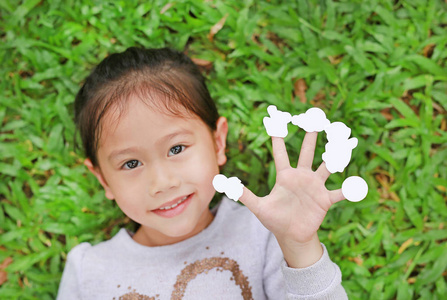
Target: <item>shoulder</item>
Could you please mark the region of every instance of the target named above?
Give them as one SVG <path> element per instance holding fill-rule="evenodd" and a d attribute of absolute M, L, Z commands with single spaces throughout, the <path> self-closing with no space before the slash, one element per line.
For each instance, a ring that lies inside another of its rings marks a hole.
<path fill-rule="evenodd" d="M 86 261 L 89 262 L 100 260 L 109 257 L 113 257 L 113 255 L 125 242 L 127 233 L 125 229 L 121 229 L 112 239 L 105 241 L 99 243 L 95 245 L 85 242 L 78 245 L 73 248 L 69 253 L 67 257 L 67 262 L 77 265 L 81 268 Z"/>
<path fill-rule="evenodd" d="M 121 229 L 112 239 L 105 241 L 93 246 L 89 243 L 85 242 L 78 245 L 71 249 L 67 256 L 67 259 L 59 287 L 57 299 L 83 299 L 87 290 L 91 289 L 91 284 L 97 284 L 99 286 L 108 279 L 102 275 L 110 270 L 109 266 L 114 266 L 112 262 L 116 261 L 116 257 L 121 257 L 119 250 L 119 243 L 125 243 L 127 233 L 125 229 Z"/>
<path fill-rule="evenodd" d="M 63 273 L 59 286 L 57 297 L 57 299 L 82 299 L 82 293 L 81 284 L 83 276 L 83 259 L 85 254 L 92 246 L 88 243 L 81 243 L 73 248 L 68 254 Z"/>
<path fill-rule="evenodd" d="M 80 244 L 79 244 L 70 250 L 70 251 L 67 256 L 67 261 L 76 262 L 81 262 L 86 252 L 88 252 L 90 248 L 91 250 L 92 245 L 90 243 L 84 242 Z"/>

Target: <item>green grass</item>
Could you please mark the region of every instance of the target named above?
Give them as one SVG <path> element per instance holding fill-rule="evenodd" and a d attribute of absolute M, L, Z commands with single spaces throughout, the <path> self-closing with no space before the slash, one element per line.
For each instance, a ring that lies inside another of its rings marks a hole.
<path fill-rule="evenodd" d="M 74 126 L 72 121 L 74 96 L 88 72 L 108 54 L 133 46 L 156 47 L 167 46 L 186 51 L 190 56 L 208 61 L 211 68 L 204 67 L 212 94 L 218 103 L 220 111 L 230 122 L 228 162 L 223 173 L 241 178 L 247 186 L 260 195 L 265 195 L 274 184 L 275 175 L 270 141 L 261 123 L 268 105 L 275 104 L 282 110 L 300 113 L 313 106 L 323 108 L 331 121 L 343 121 L 353 129 L 352 135 L 359 138 L 359 146 L 354 150 L 351 163 L 344 173 L 332 175 L 327 185 L 330 189 L 339 189 L 346 176 L 359 175 L 366 179 L 370 188 L 369 197 L 360 203 L 340 202 L 330 210 L 320 231 L 320 237 L 343 272 L 343 284 L 351 299 L 443 299 L 447 293 L 446 193 L 447 179 L 447 7 L 444 1 L 389 1 L 383 0 L 361 1 L 238 1 L 124 1 L 4 1 L 0 2 L 0 192 L 0 262 L 13 261 L 1 274 L 9 276 L 0 287 L 0 299 L 54 299 L 68 250 L 82 241 L 96 243 L 111 237 L 122 226 L 133 226 L 111 201 L 106 200 L 98 183 L 82 164 L 83 158 L 73 147 Z M 286 140 L 291 161 L 297 160 L 303 133 L 291 128 L 291 133 Z M 319 165 L 326 141 L 322 134 L 318 141 L 315 165 Z M 211 28 L 225 17 L 224 27 L 213 36 L 209 35 Z"/>

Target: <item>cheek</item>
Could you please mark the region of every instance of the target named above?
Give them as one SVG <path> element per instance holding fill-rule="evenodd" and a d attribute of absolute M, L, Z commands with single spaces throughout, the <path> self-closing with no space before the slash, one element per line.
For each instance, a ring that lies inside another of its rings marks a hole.
<path fill-rule="evenodd" d="M 123 212 L 127 216 L 138 223 L 140 219 L 146 213 L 144 197 L 141 196 L 145 193 L 140 189 L 139 191 L 137 186 L 128 186 L 126 187 L 121 187 L 120 191 L 114 195 L 116 195 L 115 200 L 118 206 Z"/>
<path fill-rule="evenodd" d="M 214 153 L 214 148 L 206 148 L 199 152 L 195 159 L 194 164 L 196 164 L 196 169 L 201 169 L 203 174 L 207 174 L 212 173 L 219 172 L 219 169 L 217 161 L 217 156 L 215 152 Z"/>
<path fill-rule="evenodd" d="M 137 174 L 133 174 L 134 176 L 127 174 L 126 176 L 115 176 L 110 182 L 110 187 L 112 191 L 115 196 L 115 200 L 119 206 L 129 206 L 133 203 L 137 203 L 140 199 L 144 192 L 143 190 L 144 186 L 141 182 L 142 179 L 141 176 L 135 176 Z"/>
<path fill-rule="evenodd" d="M 212 181 L 215 175 L 219 173 L 219 167 L 218 167 L 215 153 L 211 151 L 203 151 L 206 149 L 201 149 L 202 151 L 197 151 L 191 158 L 187 160 L 182 171 L 184 178 L 188 181 L 193 181 L 207 187 L 212 187 Z"/>

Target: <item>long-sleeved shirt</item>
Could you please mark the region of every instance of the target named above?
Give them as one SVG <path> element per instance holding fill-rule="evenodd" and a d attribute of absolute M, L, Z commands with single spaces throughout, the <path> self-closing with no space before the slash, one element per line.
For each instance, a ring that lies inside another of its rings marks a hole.
<path fill-rule="evenodd" d="M 70 251 L 60 285 L 57 299 L 141 299 L 150 300 L 177 299 L 257 299 L 348 299 L 341 283 L 341 272 L 338 266 L 330 260 L 327 250 L 323 244 L 324 255 L 314 264 L 306 268 L 296 269 L 288 267 L 276 239 L 247 208 L 225 197 L 212 211 L 215 217 L 211 224 L 198 234 L 188 239 L 171 245 L 152 247 L 143 246 L 132 239 L 132 234 L 123 228 L 111 239 L 93 246 L 88 243 L 81 243 Z"/>

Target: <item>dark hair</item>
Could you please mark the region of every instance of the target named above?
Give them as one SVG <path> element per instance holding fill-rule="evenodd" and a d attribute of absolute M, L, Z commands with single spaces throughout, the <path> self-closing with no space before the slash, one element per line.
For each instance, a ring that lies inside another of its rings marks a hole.
<path fill-rule="evenodd" d="M 104 59 L 90 74 L 76 96 L 74 105 L 76 126 L 80 133 L 83 145 L 85 156 L 91 159 L 93 165 L 98 167 L 97 153 L 101 130 L 101 121 L 111 107 L 121 113 L 126 107 L 126 103 L 130 96 L 137 96 L 153 108 L 179 116 L 186 111 L 199 117 L 212 131 L 216 130 L 216 123 L 219 116 L 216 106 L 210 95 L 205 83 L 205 80 L 198 68 L 185 54 L 169 48 L 155 49 L 143 49 L 132 47 L 121 53 L 112 54 Z"/>

